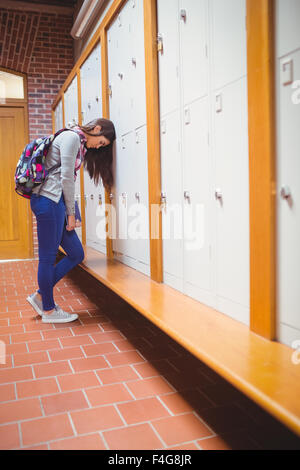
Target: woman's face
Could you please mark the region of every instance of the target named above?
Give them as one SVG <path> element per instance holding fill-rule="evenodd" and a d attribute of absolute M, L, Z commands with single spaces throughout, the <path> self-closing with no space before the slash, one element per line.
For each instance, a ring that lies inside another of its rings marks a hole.
<path fill-rule="evenodd" d="M 97 149 L 103 146 L 109 145 L 110 143 L 109 139 L 108 139 L 104 136 L 94 135 L 96 136 L 89 135 L 85 133 L 86 139 L 87 139 L 86 146 L 88 148 L 97 148 Z M 91 134 L 98 134 L 101 130 L 101 126 L 97 125 L 91 132 Z"/>

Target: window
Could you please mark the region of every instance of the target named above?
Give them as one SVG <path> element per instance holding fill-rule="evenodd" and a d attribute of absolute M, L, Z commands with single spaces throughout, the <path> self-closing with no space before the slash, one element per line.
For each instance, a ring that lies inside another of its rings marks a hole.
<path fill-rule="evenodd" d="M 6 72 L 0 70 L 0 100 L 11 98 L 24 99 L 24 80 L 22 76 Z"/>

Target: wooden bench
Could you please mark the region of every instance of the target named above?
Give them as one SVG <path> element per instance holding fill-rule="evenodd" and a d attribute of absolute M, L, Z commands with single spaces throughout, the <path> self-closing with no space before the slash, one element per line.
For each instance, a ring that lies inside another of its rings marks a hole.
<path fill-rule="evenodd" d="M 110 260 L 104 255 L 91 248 L 85 247 L 86 257 L 80 266 L 117 294 L 162 330 L 250 398 L 300 436 L 300 364 L 293 363 L 292 355 L 296 350 L 274 341 L 270 341 L 254 333 L 245 325 L 187 296 L 164 284 L 155 282 L 145 275 L 115 260 Z"/>

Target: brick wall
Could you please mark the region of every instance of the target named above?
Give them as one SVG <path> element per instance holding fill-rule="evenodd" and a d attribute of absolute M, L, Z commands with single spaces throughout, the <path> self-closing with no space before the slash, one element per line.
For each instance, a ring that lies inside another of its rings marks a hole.
<path fill-rule="evenodd" d="M 29 141 L 39 136 L 46 135 L 52 132 L 51 104 L 72 68 L 74 64 L 73 47 L 73 40 L 70 34 L 73 22 L 72 14 L 51 13 L 32 11 L 10 10 L 0 7 L 0 66 L 16 71 L 26 73 L 28 82 Z M 34 256 L 37 257 L 37 245 L 36 222 L 33 214 Z"/>

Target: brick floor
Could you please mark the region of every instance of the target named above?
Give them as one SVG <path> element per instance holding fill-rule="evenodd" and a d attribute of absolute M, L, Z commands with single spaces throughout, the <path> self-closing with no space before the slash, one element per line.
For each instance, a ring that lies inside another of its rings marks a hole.
<path fill-rule="evenodd" d="M 6 344 L 6 363 L 0 365 L 0 449 L 97 449 L 101 450 L 142 449 L 230 450 L 247 449 L 300 449 L 300 439 L 236 389 L 157 328 L 112 292 L 78 267 L 73 270 L 55 286 L 55 301 L 66 311 L 79 313 L 79 319 L 73 323 L 61 325 L 44 324 L 26 300 L 26 296 L 37 289 L 37 260 L 0 263 L 0 340 Z"/>

